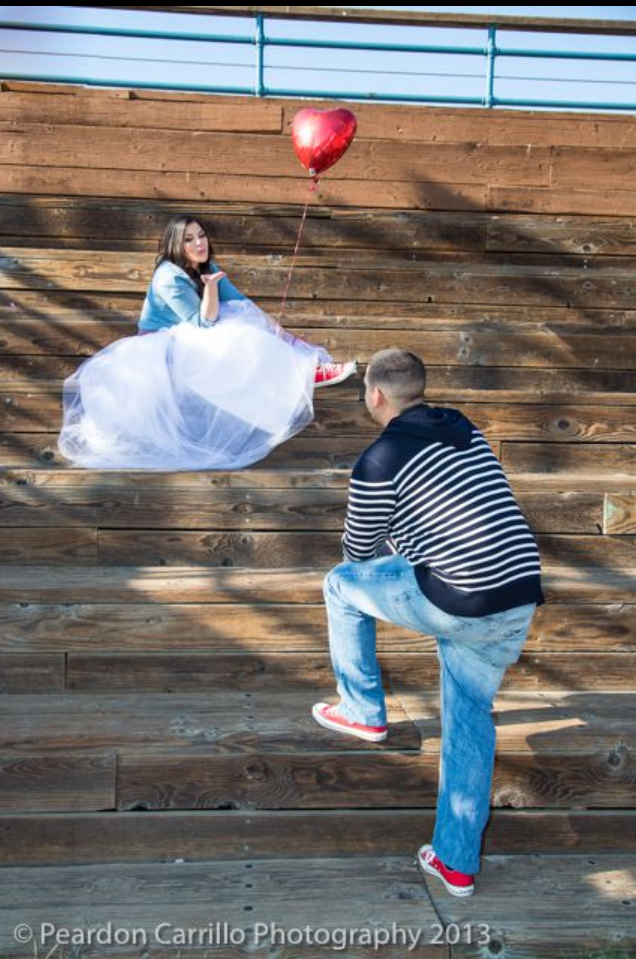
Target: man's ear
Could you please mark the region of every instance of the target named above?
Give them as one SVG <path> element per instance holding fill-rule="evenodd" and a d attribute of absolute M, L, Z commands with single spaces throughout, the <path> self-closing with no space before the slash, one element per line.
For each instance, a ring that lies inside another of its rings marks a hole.
<path fill-rule="evenodd" d="M 379 409 L 386 405 L 386 399 L 382 391 L 379 387 L 375 387 L 371 389 L 370 399 L 371 405 L 373 409 Z"/>

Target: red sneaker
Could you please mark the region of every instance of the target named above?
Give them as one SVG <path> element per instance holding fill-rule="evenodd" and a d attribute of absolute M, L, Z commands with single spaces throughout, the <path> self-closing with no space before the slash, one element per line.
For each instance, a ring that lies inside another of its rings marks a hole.
<path fill-rule="evenodd" d="M 316 367 L 315 378 L 315 386 L 316 388 L 334 385 L 341 383 L 351 375 L 356 372 L 357 366 L 356 361 L 351 361 L 344 363 L 328 363 L 320 364 Z"/>
<path fill-rule="evenodd" d="M 473 894 L 474 888 L 474 876 L 451 869 L 442 863 L 435 853 L 433 847 L 429 844 L 421 847 L 418 852 L 418 864 L 421 870 L 442 880 L 448 892 L 457 897 L 467 897 Z"/>
<path fill-rule="evenodd" d="M 371 726 L 353 722 L 339 715 L 336 706 L 321 702 L 314 705 L 312 709 L 312 715 L 316 722 L 326 728 L 367 740 L 373 742 L 383 741 L 387 736 L 388 726 Z"/>

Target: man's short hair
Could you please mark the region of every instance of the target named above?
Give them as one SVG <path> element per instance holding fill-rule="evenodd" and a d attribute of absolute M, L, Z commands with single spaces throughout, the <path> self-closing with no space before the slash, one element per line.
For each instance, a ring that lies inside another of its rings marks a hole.
<path fill-rule="evenodd" d="M 425 387 L 425 379 L 426 373 L 424 364 L 420 357 L 411 352 L 395 348 L 390 348 L 375 353 L 371 358 L 367 367 L 367 382 L 371 388 L 379 388 L 388 399 L 401 403 L 415 402 L 422 397 Z"/>

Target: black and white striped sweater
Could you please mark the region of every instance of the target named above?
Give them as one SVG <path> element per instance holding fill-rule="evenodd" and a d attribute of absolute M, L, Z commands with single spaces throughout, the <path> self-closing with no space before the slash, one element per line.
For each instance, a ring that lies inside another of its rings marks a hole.
<path fill-rule="evenodd" d="M 459 411 L 420 404 L 394 418 L 379 437 L 359 458 L 352 472 L 343 546 L 346 559 L 357 561 L 374 558 L 387 544 L 412 564 L 421 590 L 434 604 L 449 613 L 464 616 L 482 616 L 532 602 L 543 603 L 540 579 L 540 559 L 535 539 L 515 499 L 502 468 L 480 431 Z"/>

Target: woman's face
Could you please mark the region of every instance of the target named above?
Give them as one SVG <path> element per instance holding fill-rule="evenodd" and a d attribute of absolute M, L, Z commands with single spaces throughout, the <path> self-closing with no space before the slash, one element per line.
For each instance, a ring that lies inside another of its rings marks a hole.
<path fill-rule="evenodd" d="M 190 265 L 195 268 L 207 263 L 209 259 L 209 244 L 207 236 L 201 225 L 195 221 L 191 221 L 186 226 L 184 237 L 184 254 Z"/>

